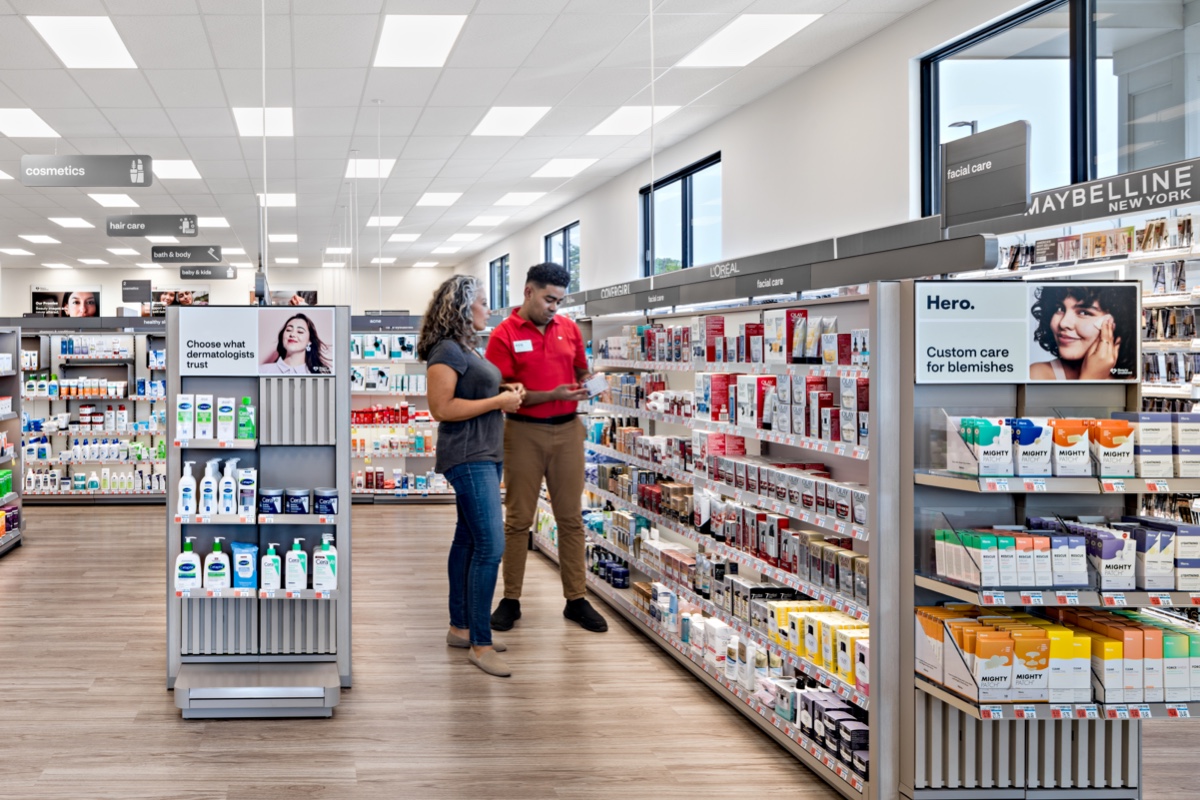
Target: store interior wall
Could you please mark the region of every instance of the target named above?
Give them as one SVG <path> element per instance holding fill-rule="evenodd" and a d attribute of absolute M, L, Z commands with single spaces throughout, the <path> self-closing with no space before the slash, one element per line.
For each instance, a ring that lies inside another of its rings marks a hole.
<path fill-rule="evenodd" d="M 660 178 L 719 151 L 722 159 L 722 260 L 905 222 L 920 216 L 920 118 L 919 59 L 923 55 L 1030 4 L 1006 0 L 937 0 L 900 19 L 882 32 L 849 49 L 683 141 L 655 154 L 654 171 Z M 510 254 L 510 296 L 516 303 L 522 294 L 526 268 L 543 260 L 545 235 L 580 220 L 581 288 L 588 289 L 641 277 L 639 188 L 650 184 L 650 159 L 479 253 L 469 267 L 472 273 L 487 276 L 488 261 Z"/>

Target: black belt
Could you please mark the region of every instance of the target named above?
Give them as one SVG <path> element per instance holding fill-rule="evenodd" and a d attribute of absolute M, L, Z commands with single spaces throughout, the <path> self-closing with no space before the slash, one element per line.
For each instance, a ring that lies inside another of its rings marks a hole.
<path fill-rule="evenodd" d="M 574 421 L 578 418 L 578 414 L 568 414 L 543 418 L 513 413 L 506 414 L 507 420 L 546 425 L 561 425 Z"/>

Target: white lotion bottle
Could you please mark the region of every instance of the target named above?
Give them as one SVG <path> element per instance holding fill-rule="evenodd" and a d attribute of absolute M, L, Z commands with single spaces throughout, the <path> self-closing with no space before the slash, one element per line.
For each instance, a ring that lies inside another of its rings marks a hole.
<path fill-rule="evenodd" d="M 230 588 L 231 582 L 230 564 L 228 555 L 221 551 L 219 542 L 225 537 L 214 537 L 213 550 L 205 559 L 204 576 L 204 589 L 225 589 Z"/>
<path fill-rule="evenodd" d="M 182 516 L 190 516 L 195 514 L 197 506 L 196 489 L 196 481 L 192 473 L 193 461 L 186 461 L 184 465 L 184 473 L 179 482 L 178 514 Z"/>
<path fill-rule="evenodd" d="M 185 540 L 183 550 L 176 559 L 175 568 L 174 587 L 176 591 L 197 589 L 201 587 L 201 566 L 199 556 L 193 552 L 192 542 L 195 537 L 188 536 Z"/>
<path fill-rule="evenodd" d="M 280 557 L 276 553 L 277 543 L 269 543 L 268 552 L 261 558 L 260 583 L 260 589 L 270 591 L 280 591 L 282 574 Z"/>
<path fill-rule="evenodd" d="M 293 543 L 293 548 L 287 552 L 285 562 L 285 588 L 290 591 L 299 591 L 307 588 L 307 559 L 308 555 L 302 548 L 302 538 L 296 537 Z"/>
<path fill-rule="evenodd" d="M 219 459 L 212 459 L 207 462 L 205 474 L 199 484 L 199 514 L 204 515 L 209 515 L 217 513 L 218 507 L 217 497 L 218 485 L 218 480 L 216 471 L 220 463 Z"/>
<path fill-rule="evenodd" d="M 218 497 L 218 513 L 222 515 L 234 515 L 238 513 L 236 467 L 240 459 L 234 458 L 226 462 L 223 476 L 219 482 Z"/>
<path fill-rule="evenodd" d="M 337 549 L 331 544 L 332 534 L 323 534 L 323 540 L 320 550 L 313 552 L 313 589 L 320 591 L 332 591 L 337 589 Z"/>

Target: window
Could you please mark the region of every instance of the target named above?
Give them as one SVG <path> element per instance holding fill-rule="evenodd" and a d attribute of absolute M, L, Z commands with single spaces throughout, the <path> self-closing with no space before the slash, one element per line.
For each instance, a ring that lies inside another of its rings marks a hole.
<path fill-rule="evenodd" d="M 551 262 L 565 266 L 570 273 L 571 283 L 568 289 L 568 293 L 577 293 L 580 289 L 580 227 L 578 221 L 545 236 L 545 261 Z"/>
<path fill-rule="evenodd" d="M 653 190 L 647 185 L 640 190 L 642 207 L 644 252 L 643 261 L 643 274 L 649 276 L 716 261 L 721 258 L 721 210 L 722 206 L 720 153 L 718 153 L 655 182 Z"/>
<path fill-rule="evenodd" d="M 509 253 L 489 262 L 490 284 L 490 308 L 494 310 L 507 308 L 509 301 Z"/>

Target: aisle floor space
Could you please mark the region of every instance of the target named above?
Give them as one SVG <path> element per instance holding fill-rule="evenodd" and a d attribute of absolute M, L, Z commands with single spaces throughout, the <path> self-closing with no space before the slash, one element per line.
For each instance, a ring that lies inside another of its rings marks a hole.
<path fill-rule="evenodd" d="M 345 691 L 331 720 L 183 721 L 165 684 L 164 523 L 162 508 L 38 508 L 29 514 L 26 544 L 0 560 L 0 678 L 1 798 L 119 798 L 123 800 L 265 800 L 303 798 L 610 798 L 615 791 L 626 796 L 672 798 L 738 794 L 820 800 L 840 797 L 597 600 L 593 601 L 611 623 L 607 634 L 589 634 L 562 618 L 561 588 L 556 571 L 544 558 L 530 556 L 522 621 L 504 637 L 512 679 L 490 678 L 466 662 L 465 651 L 446 649 L 446 555 L 453 527 L 453 506 L 354 508 L 353 688 Z"/>

